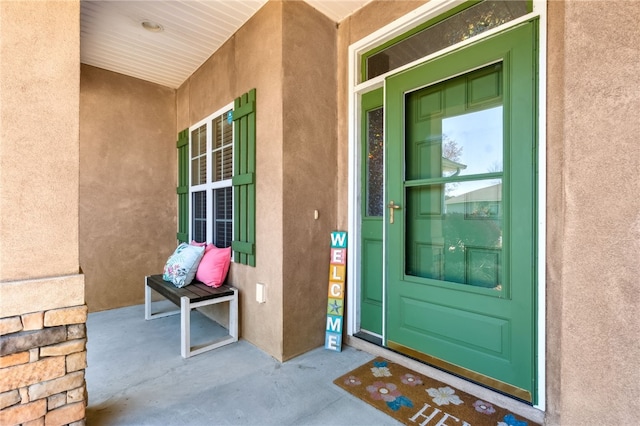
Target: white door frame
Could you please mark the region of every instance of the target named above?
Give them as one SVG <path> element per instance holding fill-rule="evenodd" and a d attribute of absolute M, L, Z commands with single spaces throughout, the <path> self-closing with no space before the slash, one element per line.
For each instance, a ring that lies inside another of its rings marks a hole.
<path fill-rule="evenodd" d="M 348 173 L 348 232 L 347 289 L 348 294 L 346 316 L 347 335 L 352 336 L 360 330 L 359 285 L 361 275 L 360 240 L 361 195 L 360 191 L 361 173 L 361 128 L 359 124 L 361 118 L 360 99 L 362 94 L 383 86 L 387 76 L 404 70 L 499 32 L 523 22 L 535 19 L 539 19 L 538 60 L 538 171 L 537 254 L 538 258 L 537 275 L 537 401 L 536 408 L 545 411 L 545 375 L 546 367 L 545 351 L 546 347 L 545 308 L 546 198 L 546 71 L 547 0 L 534 0 L 532 12 L 501 26 L 427 56 L 362 83 L 358 81 L 361 74 L 360 65 L 360 58 L 362 54 L 461 4 L 465 0 L 433 0 L 349 46 L 348 55 L 349 78 L 348 111 L 349 168 Z M 385 310 L 383 306 L 383 341 L 386 331 L 384 322 Z M 383 286 L 383 305 L 386 294 Z M 383 274 L 387 273 L 383 261 Z M 386 208 L 383 220 L 386 220 Z"/>

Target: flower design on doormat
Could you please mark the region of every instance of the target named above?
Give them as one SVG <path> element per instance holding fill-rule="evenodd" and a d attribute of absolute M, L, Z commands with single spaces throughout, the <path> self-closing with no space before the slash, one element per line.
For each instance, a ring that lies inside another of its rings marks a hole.
<path fill-rule="evenodd" d="M 370 385 L 366 388 L 373 400 L 381 400 L 385 401 L 388 407 L 394 411 L 398 410 L 403 406 L 413 408 L 413 402 L 401 394 L 401 392 L 397 390 L 397 386 L 392 383 L 386 383 L 378 381 Z"/>
<path fill-rule="evenodd" d="M 410 386 L 415 386 L 423 383 L 421 379 L 418 377 L 410 373 L 407 373 L 401 377 L 401 382 Z"/>
<path fill-rule="evenodd" d="M 505 416 L 504 415 L 503 421 L 497 423 L 497 426 L 526 426 L 529 424 L 525 421 L 521 421 L 517 420 L 513 414 L 509 414 Z"/>
<path fill-rule="evenodd" d="M 495 408 L 489 403 L 481 400 L 477 400 L 473 405 L 478 412 L 485 414 L 490 415 L 496 412 Z"/>
<path fill-rule="evenodd" d="M 375 361 L 374 363 L 374 367 L 371 368 L 371 371 L 375 378 L 376 377 L 388 377 L 392 376 L 392 375 L 387 366 L 389 364 L 385 361 Z"/>
<path fill-rule="evenodd" d="M 447 386 L 436 389 L 434 388 L 427 389 L 426 392 L 432 397 L 434 402 L 440 406 L 443 405 L 447 405 L 450 403 L 457 405 L 461 404 L 464 402 L 455 394 L 455 390 Z"/>
<path fill-rule="evenodd" d="M 352 375 L 350 375 L 344 380 L 344 384 L 350 386 L 357 386 L 362 384 L 359 378 L 356 377 Z"/>

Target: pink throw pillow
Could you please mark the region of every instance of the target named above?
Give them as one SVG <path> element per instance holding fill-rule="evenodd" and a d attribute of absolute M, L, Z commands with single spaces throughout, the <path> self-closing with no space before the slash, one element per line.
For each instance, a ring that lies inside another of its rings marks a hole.
<path fill-rule="evenodd" d="M 231 247 L 225 248 L 218 248 L 211 244 L 210 244 L 206 247 L 204 255 L 201 260 L 196 273 L 196 279 L 208 286 L 215 287 L 220 287 L 225 281 L 230 265 L 231 251 Z"/>

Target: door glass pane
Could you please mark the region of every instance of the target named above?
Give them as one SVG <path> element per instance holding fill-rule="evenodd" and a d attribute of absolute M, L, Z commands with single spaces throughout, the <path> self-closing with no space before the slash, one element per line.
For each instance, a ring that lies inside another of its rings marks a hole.
<path fill-rule="evenodd" d="M 501 290 L 502 238 L 502 179 L 487 180 L 412 187 L 407 189 L 407 251 L 409 255 L 407 260 L 406 273 L 415 276 Z"/>
<path fill-rule="evenodd" d="M 407 255 L 405 269 L 406 275 L 502 290 L 502 182 L 503 138 L 502 67 L 498 64 L 452 79 L 407 95 L 406 106 L 405 158 L 407 183 L 405 204 L 406 250 Z"/>
<path fill-rule="evenodd" d="M 528 7 L 529 0 L 514 0 L 500 1 L 486 0 L 466 9 L 415 34 L 405 38 L 377 53 L 368 57 L 366 61 L 366 75 L 365 80 L 371 79 L 433 53 L 503 24 L 528 13 Z"/>
<path fill-rule="evenodd" d="M 503 135 L 502 123 L 503 109 L 501 105 L 497 107 L 446 118 L 442 120 L 442 162 L 441 173 L 443 177 L 502 172 L 502 155 L 503 149 L 502 145 Z"/>
<path fill-rule="evenodd" d="M 367 112 L 367 160 L 366 165 L 367 169 L 366 190 L 367 209 L 366 216 L 382 216 L 384 200 L 383 197 L 383 180 L 384 176 L 383 169 L 384 140 L 383 129 L 383 108 L 379 108 Z"/>
<path fill-rule="evenodd" d="M 407 145 L 406 172 L 407 179 L 424 179 L 444 177 L 453 177 L 502 172 L 503 134 L 502 79 L 502 64 L 498 63 L 474 72 L 413 93 L 408 96 L 407 115 L 407 138 L 412 143 Z"/>

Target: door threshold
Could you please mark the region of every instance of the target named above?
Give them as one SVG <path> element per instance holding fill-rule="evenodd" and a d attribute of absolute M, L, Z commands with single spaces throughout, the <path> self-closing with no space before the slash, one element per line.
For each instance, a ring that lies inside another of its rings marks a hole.
<path fill-rule="evenodd" d="M 382 338 L 379 336 L 372 334 L 369 333 L 365 331 L 360 331 L 356 333 L 355 332 L 354 336 L 365 341 L 378 346 L 382 347 Z"/>

